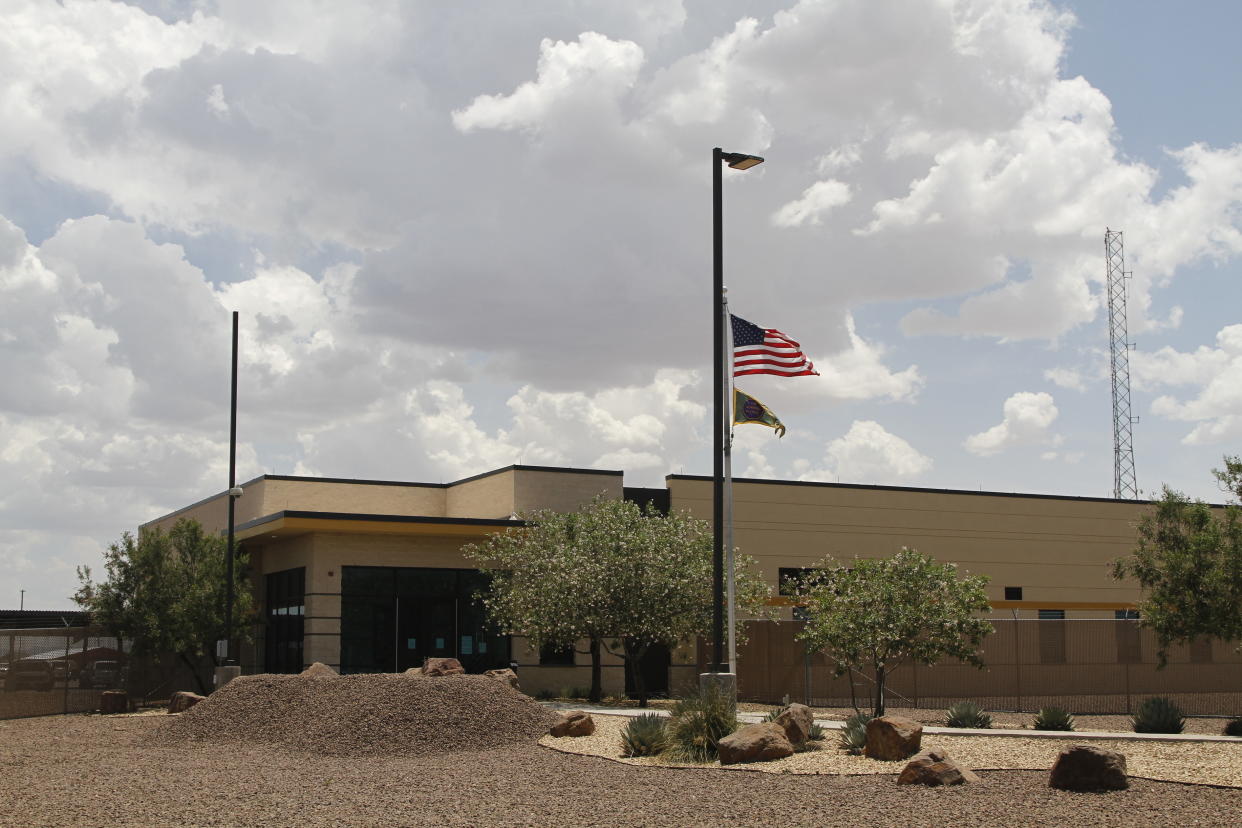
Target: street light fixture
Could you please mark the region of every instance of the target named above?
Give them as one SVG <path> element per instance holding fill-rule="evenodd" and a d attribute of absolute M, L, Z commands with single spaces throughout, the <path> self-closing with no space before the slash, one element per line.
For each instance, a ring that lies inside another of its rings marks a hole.
<path fill-rule="evenodd" d="M 712 301 L 714 356 L 713 384 L 714 402 L 712 407 L 714 419 L 713 464 L 714 475 L 713 508 L 714 545 L 713 552 L 713 655 L 710 673 L 727 673 L 724 655 L 724 500 L 723 489 L 725 418 L 726 408 L 723 399 L 726 385 L 725 334 L 723 264 L 722 163 L 734 169 L 745 170 L 764 162 L 762 157 L 739 153 L 725 153 L 718 147 L 713 149 L 712 169 L 713 181 L 713 274 L 714 280 Z"/>
<path fill-rule="evenodd" d="M 721 153 L 721 160 L 731 168 L 739 170 L 746 170 L 763 163 L 765 159 L 761 157 L 752 155 L 737 153 Z"/>

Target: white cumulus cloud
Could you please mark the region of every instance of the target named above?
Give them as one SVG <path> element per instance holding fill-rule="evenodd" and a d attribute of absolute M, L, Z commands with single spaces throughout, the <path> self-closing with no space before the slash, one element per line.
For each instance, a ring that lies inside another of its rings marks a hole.
<path fill-rule="evenodd" d="M 1017 392 L 1004 401 L 1002 422 L 982 432 L 972 435 L 965 440 L 964 445 L 969 452 L 981 456 L 993 455 L 1013 446 L 1057 442 L 1056 436 L 1049 433 L 1049 429 L 1059 413 L 1052 396 L 1045 392 Z"/>

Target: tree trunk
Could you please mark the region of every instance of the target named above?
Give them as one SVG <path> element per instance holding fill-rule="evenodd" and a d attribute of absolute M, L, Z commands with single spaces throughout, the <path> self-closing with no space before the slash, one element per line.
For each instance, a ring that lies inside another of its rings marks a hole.
<path fill-rule="evenodd" d="M 643 657 L 648 649 L 646 645 L 636 645 L 627 639 L 623 644 L 625 661 L 633 681 L 633 686 L 641 708 L 647 708 L 648 698 L 643 675 L 641 669 L 641 662 Z"/>
<path fill-rule="evenodd" d="M 602 653 L 601 640 L 593 637 L 590 641 L 591 671 L 591 687 L 589 697 L 590 702 L 597 704 L 602 701 L 602 689 L 601 666 Z"/>
<path fill-rule="evenodd" d="M 875 716 L 880 717 L 885 715 L 885 700 L 884 696 L 885 680 L 885 670 L 884 666 L 876 663 L 875 668 L 876 685 L 875 696 Z"/>

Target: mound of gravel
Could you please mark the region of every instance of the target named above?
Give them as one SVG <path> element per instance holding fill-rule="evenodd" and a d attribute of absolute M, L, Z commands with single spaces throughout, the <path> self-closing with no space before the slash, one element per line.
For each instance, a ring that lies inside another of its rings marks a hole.
<path fill-rule="evenodd" d="M 499 680 L 477 675 L 458 675 L 432 678 L 382 674 L 340 676 L 330 681 L 308 676 L 263 674 L 235 679 L 189 710 L 166 722 L 152 737 L 158 744 L 181 745 L 203 742 L 257 743 L 320 754 L 343 756 L 427 755 L 458 751 L 483 750 L 514 743 L 536 741 L 560 717 Z"/>

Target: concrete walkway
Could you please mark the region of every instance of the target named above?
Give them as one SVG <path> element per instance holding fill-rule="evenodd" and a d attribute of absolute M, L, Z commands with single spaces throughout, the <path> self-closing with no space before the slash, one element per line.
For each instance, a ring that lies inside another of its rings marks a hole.
<path fill-rule="evenodd" d="M 1030 739 L 1073 740 L 1095 739 L 1102 740 L 1127 740 L 1181 742 L 1233 742 L 1242 744 L 1242 737 L 1207 734 L 1162 734 L 1123 732 L 1079 731 L 1040 731 L 1021 729 L 976 729 L 924 726 L 923 735 L 1021 737 Z M 653 708 L 613 707 L 557 701 L 541 701 L 545 706 L 557 710 L 579 710 L 596 715 L 604 715 L 634 717 L 650 713 L 667 717 L 669 711 Z M 751 723 L 763 721 L 765 714 L 749 712 L 739 712 L 737 717 L 740 721 Z M 815 723 L 828 730 L 837 730 L 843 727 L 844 721 L 817 719 Z"/>

